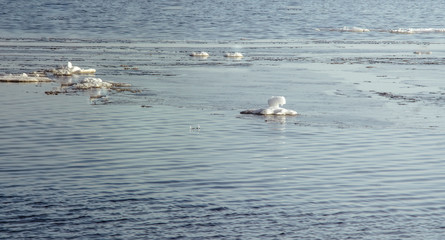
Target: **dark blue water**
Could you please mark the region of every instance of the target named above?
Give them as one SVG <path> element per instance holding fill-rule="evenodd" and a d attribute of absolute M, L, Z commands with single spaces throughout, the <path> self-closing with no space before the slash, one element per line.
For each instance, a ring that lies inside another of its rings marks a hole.
<path fill-rule="evenodd" d="M 171 1 L 81 1 L 60 2 L 61 1 L 16 1 L 2 4 L 0 11 L 2 22 L 0 29 L 3 37 L 29 36 L 36 37 L 64 37 L 75 38 L 126 39 L 199 40 L 214 40 L 248 38 L 258 39 L 345 38 L 344 34 L 318 33 L 313 29 L 322 28 L 360 27 L 383 30 L 403 28 L 443 28 L 444 17 L 441 5 L 434 1 L 372 1 L 349 1 L 345 0 L 331 1 L 297 1 L 293 0 L 283 1 L 197 1 L 193 0 Z M 372 32 L 368 35 L 378 39 L 387 38 L 401 38 L 397 36 Z"/>
<path fill-rule="evenodd" d="M 59 66 L 71 61 L 74 65 L 97 70 L 96 76 L 106 81 L 130 83 L 132 91 L 99 90 L 75 91 L 61 83 L 80 81 L 84 76 L 59 78 L 49 74 L 54 83 L 0 83 L 0 239 L 443 239 L 445 235 L 444 119 L 445 91 L 443 76 L 445 53 L 442 6 L 432 1 L 245 1 L 192 1 L 16 1 L 0 6 L 0 70 L 2 74 L 30 72 Z M 253 116 L 240 114 L 241 110 L 265 107 L 269 96 L 284 95 L 288 101 L 284 107 L 300 112 L 297 117 Z M 193 51 L 208 51 L 210 58 L 193 58 L 188 55 Z M 224 52 L 243 52 L 243 59 L 225 59 Z M 390 33 L 390 29 L 416 29 L 414 34 Z M 367 28 L 369 32 L 344 32 L 352 27 Z M 105 101 L 94 100 L 98 94 L 107 95 Z M 44 94 L 55 90 L 63 92 L 57 95 Z"/>

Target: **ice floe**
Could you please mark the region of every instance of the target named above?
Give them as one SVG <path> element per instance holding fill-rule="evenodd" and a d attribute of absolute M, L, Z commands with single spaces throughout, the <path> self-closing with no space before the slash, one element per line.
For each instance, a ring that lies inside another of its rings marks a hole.
<path fill-rule="evenodd" d="M 341 32 L 370 32 L 370 30 L 366 28 L 354 27 L 346 27 L 346 26 L 338 30 Z"/>
<path fill-rule="evenodd" d="M 268 103 L 269 107 L 267 108 L 254 109 L 246 110 L 239 112 L 242 114 L 246 114 L 265 115 L 288 115 L 293 116 L 297 115 L 297 112 L 293 110 L 289 110 L 281 107 L 282 105 L 286 104 L 286 100 L 285 97 L 281 96 L 274 96 L 268 99 Z"/>
<path fill-rule="evenodd" d="M 0 76 L 0 82 L 6 82 L 23 83 L 27 83 L 46 82 L 50 82 L 54 81 L 45 76 L 41 76 L 40 74 L 35 73 L 29 74 L 23 73 L 21 74 L 9 74 Z"/>
<path fill-rule="evenodd" d="M 199 52 L 192 52 L 190 55 L 190 56 L 195 57 L 209 57 L 209 54 L 206 52 L 203 51 Z"/>
<path fill-rule="evenodd" d="M 238 52 L 234 52 L 232 53 L 226 53 L 225 52 L 224 57 L 237 58 L 242 58 L 243 56 L 244 55 Z"/>
<path fill-rule="evenodd" d="M 71 76 L 77 74 L 95 74 L 96 70 L 96 69 L 91 68 L 87 69 L 83 69 L 77 66 L 73 66 L 71 62 L 68 62 L 67 65 L 57 69 L 53 69 L 52 72 L 54 75 L 61 76 Z"/>
<path fill-rule="evenodd" d="M 91 69 L 82 69 L 73 65 L 69 62 L 66 66 L 56 70 L 52 69 L 41 70 L 30 73 L 0 75 L 0 82 L 23 83 L 54 82 L 60 83 L 60 85 L 44 92 L 47 95 L 72 94 L 90 94 L 90 103 L 95 105 L 100 104 L 107 104 L 115 102 L 107 96 L 114 95 L 120 93 L 139 93 L 143 91 L 134 87 L 133 89 L 132 84 L 108 81 L 103 81 L 102 79 L 89 76 L 90 77 L 85 76 L 82 80 L 80 76 L 73 77 L 69 77 L 73 74 L 80 74 L 93 73 L 97 70 Z"/>
<path fill-rule="evenodd" d="M 341 28 L 317 28 L 314 30 L 319 31 L 328 31 L 349 32 L 359 32 L 357 33 L 364 32 L 385 32 L 399 34 L 409 34 L 430 33 L 445 33 L 445 28 L 405 28 L 383 29 L 372 29 L 357 27 L 349 27 L 345 26 Z"/>
<path fill-rule="evenodd" d="M 396 29 L 392 29 L 388 31 L 391 33 L 407 34 L 424 33 L 445 33 L 445 28 L 400 28 Z"/>
<path fill-rule="evenodd" d="M 74 83 L 73 87 L 78 89 L 82 89 L 101 88 L 110 88 L 114 85 L 112 83 L 103 81 L 103 80 L 99 78 L 88 77 L 75 84 Z"/>
<path fill-rule="evenodd" d="M 419 55 L 429 55 L 433 53 L 430 51 L 415 51 L 412 53 Z"/>

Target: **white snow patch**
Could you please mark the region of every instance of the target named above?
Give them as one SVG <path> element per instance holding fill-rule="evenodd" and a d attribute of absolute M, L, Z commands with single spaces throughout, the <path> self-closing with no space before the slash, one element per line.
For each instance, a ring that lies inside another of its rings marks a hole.
<path fill-rule="evenodd" d="M 58 69 L 53 69 L 52 71 L 54 75 L 63 76 L 69 76 L 77 74 L 95 74 L 96 70 L 96 69 L 91 68 L 87 69 L 83 69 L 77 66 L 73 66 L 71 62 L 68 62 L 67 65 Z"/>
<path fill-rule="evenodd" d="M 297 115 L 297 112 L 293 110 L 289 110 L 281 107 L 282 105 L 286 104 L 286 100 L 285 97 L 281 96 L 274 96 L 268 99 L 268 103 L 269 107 L 264 109 L 263 108 L 257 109 L 255 109 L 245 110 L 239 113 L 243 114 L 247 114 L 266 115 L 288 115 L 293 116 Z"/>
<path fill-rule="evenodd" d="M 11 74 L 0 76 L 0 82 L 11 82 L 22 83 L 43 82 L 51 82 L 53 81 L 49 78 L 45 76 L 41 76 L 38 74 L 29 74 L 24 73 L 20 74 Z"/>

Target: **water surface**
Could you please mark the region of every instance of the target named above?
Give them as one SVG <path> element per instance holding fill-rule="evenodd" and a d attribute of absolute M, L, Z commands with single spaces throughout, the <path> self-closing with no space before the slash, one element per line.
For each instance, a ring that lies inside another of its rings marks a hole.
<path fill-rule="evenodd" d="M 139 1 L 106 3 L 102 1 L 58 3 L 49 1 L 43 3 L 19 1 L 3 6 L 0 71 L 4 74 L 29 72 L 56 67 L 71 61 L 76 66 L 97 68 L 96 76 L 108 81 L 131 83 L 133 91 L 91 90 L 48 95 L 44 92 L 62 89 L 61 82 L 78 81 L 84 77 L 55 78 L 53 83 L 25 84 L 1 83 L 0 146 L 0 238 L 13 239 L 354 239 L 441 239 L 445 230 L 443 159 L 444 133 L 443 108 L 445 91 L 442 79 L 445 51 L 442 33 L 396 34 L 381 30 L 404 28 L 442 28 L 438 4 L 409 2 L 352 3 L 340 0 L 326 3 L 322 1 L 234 2 L 181 1 L 177 2 Z M 242 110 L 267 106 L 267 98 L 283 94 L 288 102 L 284 107 L 300 112 L 296 117 L 253 116 L 239 114 Z M 370 32 L 340 32 L 344 26 L 370 28 Z M 208 51 L 210 58 L 195 58 L 188 56 L 191 51 Z M 223 58 L 225 52 L 243 52 L 243 59 Z M 98 92 L 107 96 L 107 101 L 94 101 Z M 420 51 L 431 54 L 413 54 Z"/>

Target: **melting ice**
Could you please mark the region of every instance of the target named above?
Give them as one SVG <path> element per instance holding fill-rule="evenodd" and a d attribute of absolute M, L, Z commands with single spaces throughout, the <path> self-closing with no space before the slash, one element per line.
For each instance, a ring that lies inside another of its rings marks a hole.
<path fill-rule="evenodd" d="M 281 96 L 274 96 L 268 99 L 268 103 L 269 107 L 264 109 L 263 108 L 246 110 L 239 112 L 242 114 L 247 114 L 266 115 L 288 115 L 293 116 L 297 115 L 297 112 L 293 110 L 289 110 L 281 107 L 282 105 L 286 104 L 286 100 L 285 97 Z"/>
<path fill-rule="evenodd" d="M 193 52 L 189 55 L 191 56 L 196 57 L 207 57 L 210 55 L 206 52 L 200 51 L 202 52 Z"/>
<path fill-rule="evenodd" d="M 77 66 L 73 66 L 71 62 L 68 62 L 67 65 L 58 69 L 53 69 L 52 71 L 54 75 L 63 76 L 70 76 L 76 74 L 93 74 L 97 71 L 95 69 L 91 68 L 87 69 L 83 69 Z"/>
<path fill-rule="evenodd" d="M 36 73 L 30 74 L 23 73 L 21 74 L 11 74 L 0 76 L 0 82 L 14 82 L 18 83 L 35 82 L 52 82 L 52 80 L 45 76 L 41 76 L 41 75 Z"/>
<path fill-rule="evenodd" d="M 97 78 L 88 77 L 84 79 L 79 83 L 74 84 L 73 87 L 77 88 L 78 89 L 82 89 L 99 88 L 111 88 L 113 85 L 114 84 L 107 82 L 101 80 L 103 79 Z"/>
<path fill-rule="evenodd" d="M 243 56 L 242 54 L 238 52 L 233 52 L 235 53 L 225 53 L 224 55 L 225 57 L 238 58 L 242 58 Z"/>

